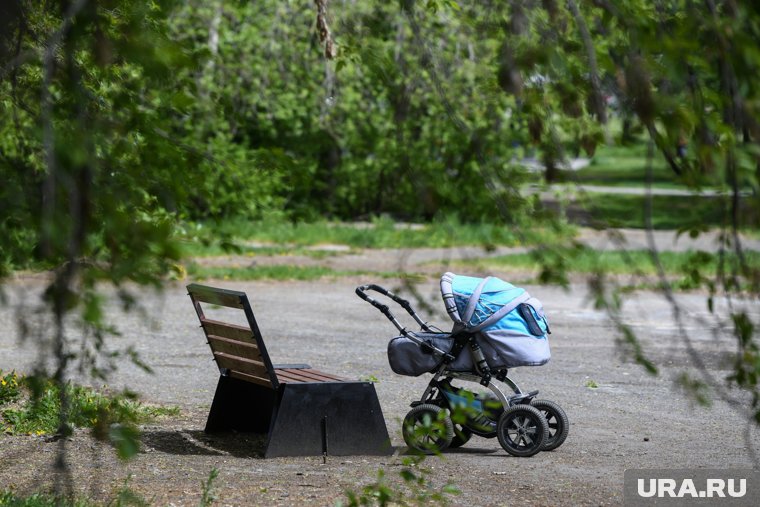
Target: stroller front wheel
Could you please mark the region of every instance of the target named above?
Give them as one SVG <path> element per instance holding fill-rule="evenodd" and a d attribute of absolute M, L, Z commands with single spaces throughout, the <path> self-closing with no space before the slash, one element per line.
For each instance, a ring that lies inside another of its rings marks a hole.
<path fill-rule="evenodd" d="M 430 404 L 422 404 L 411 409 L 404 419 L 402 429 L 403 438 L 408 446 L 416 451 L 426 454 L 436 454 L 448 448 L 454 436 L 453 424 L 447 412 L 440 407 Z"/>
<path fill-rule="evenodd" d="M 541 412 L 532 406 L 519 404 L 506 409 L 500 417 L 497 427 L 497 435 L 500 445 L 511 455 L 519 457 L 530 457 L 541 451 L 545 444 L 549 433 L 548 422 Z"/>

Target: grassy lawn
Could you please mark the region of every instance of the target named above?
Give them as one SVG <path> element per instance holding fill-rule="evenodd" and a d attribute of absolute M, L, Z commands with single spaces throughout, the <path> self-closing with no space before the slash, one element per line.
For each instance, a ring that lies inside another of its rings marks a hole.
<path fill-rule="evenodd" d="M 628 146 L 600 146 L 591 160 L 589 166 L 577 171 L 563 171 L 562 175 L 565 181 L 577 183 L 610 186 L 627 186 L 640 187 L 646 185 L 646 167 L 647 147 L 645 143 L 639 143 Z M 675 173 L 668 167 L 664 157 L 657 153 L 653 160 L 652 185 L 661 188 L 686 188 Z"/>
<path fill-rule="evenodd" d="M 657 269 L 650 252 L 646 250 L 616 251 L 606 251 L 600 252 L 585 248 L 562 249 L 531 253 L 505 255 L 498 257 L 459 262 L 454 263 L 454 267 L 476 267 L 483 270 L 514 271 L 539 273 L 543 265 L 548 265 L 555 269 L 563 269 L 568 273 L 588 274 L 598 272 L 622 275 L 628 274 L 657 275 Z M 719 261 L 717 254 L 689 251 L 691 252 L 659 252 L 659 260 L 666 275 L 673 276 L 692 277 L 697 266 L 703 276 L 714 277 L 718 271 Z M 745 252 L 750 269 L 760 270 L 760 252 Z M 737 260 L 730 256 L 726 261 L 732 264 Z"/>
<path fill-rule="evenodd" d="M 331 278 L 355 276 L 370 276 L 378 278 L 424 279 L 424 276 L 413 273 L 364 271 L 360 270 L 337 270 L 327 267 L 317 266 L 280 265 L 241 267 L 219 266 L 208 267 L 192 263 L 187 268 L 187 274 L 194 280 L 200 281 L 205 279 L 251 281 L 260 280 L 288 280 L 311 281 L 326 278 Z"/>
<path fill-rule="evenodd" d="M 729 218 L 728 198 L 719 197 L 685 196 L 652 196 L 652 207 L 651 220 L 653 229 L 686 229 L 722 226 Z M 646 228 L 645 214 L 647 197 L 646 196 L 590 193 L 585 195 L 580 205 L 590 217 L 592 224 L 605 227 Z M 742 227 L 757 228 L 757 224 L 748 213 L 744 213 Z"/>
<path fill-rule="evenodd" d="M 513 246 L 555 242 L 561 237 L 572 233 L 572 228 L 567 226 L 563 232 L 545 228 L 526 228 L 522 236 L 518 235 L 514 227 L 495 224 L 462 224 L 455 220 L 438 221 L 427 224 L 397 224 L 389 219 L 378 219 L 368 223 L 357 224 L 325 221 L 309 223 L 304 222 L 294 223 L 281 220 L 249 221 L 231 219 L 220 223 L 202 222 L 185 225 L 185 254 L 191 256 L 218 255 L 231 252 L 265 255 L 298 254 L 320 257 L 345 253 L 340 251 L 313 250 L 306 248 L 321 245 L 342 245 L 352 248 L 430 248 L 465 246 L 478 246 L 490 249 L 500 246 Z M 262 243 L 266 246 L 245 246 L 252 242 Z"/>

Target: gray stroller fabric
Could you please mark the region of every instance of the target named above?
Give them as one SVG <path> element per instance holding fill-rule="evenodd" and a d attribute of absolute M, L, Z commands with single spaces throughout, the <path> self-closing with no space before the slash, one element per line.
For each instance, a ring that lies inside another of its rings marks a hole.
<path fill-rule="evenodd" d="M 404 336 L 399 336 L 391 340 L 388 345 L 388 358 L 391 369 L 398 374 L 408 376 L 417 376 L 430 372 L 434 372 L 440 364 L 442 357 L 432 350 L 417 343 L 411 339 Z M 417 338 L 426 343 L 446 352 L 450 351 L 453 345 L 453 340 L 450 334 L 444 333 L 413 333 Z M 453 371 L 460 371 L 467 372 L 474 371 L 474 367 L 469 350 L 463 350 L 459 355 L 448 367 Z"/>

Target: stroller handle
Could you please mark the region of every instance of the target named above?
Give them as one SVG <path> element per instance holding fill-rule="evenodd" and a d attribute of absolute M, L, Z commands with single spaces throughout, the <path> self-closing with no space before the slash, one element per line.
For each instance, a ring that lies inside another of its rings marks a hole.
<path fill-rule="evenodd" d="M 402 326 L 393 314 L 388 306 L 379 302 L 367 294 L 367 291 L 374 291 L 389 298 L 404 308 L 407 312 L 421 327 L 423 331 L 430 332 L 434 331 L 418 315 L 414 310 L 408 301 L 396 295 L 392 292 L 376 284 L 369 284 L 360 286 L 356 288 L 356 294 L 361 298 L 382 312 L 394 325 L 400 332 L 405 333 L 406 329 Z"/>

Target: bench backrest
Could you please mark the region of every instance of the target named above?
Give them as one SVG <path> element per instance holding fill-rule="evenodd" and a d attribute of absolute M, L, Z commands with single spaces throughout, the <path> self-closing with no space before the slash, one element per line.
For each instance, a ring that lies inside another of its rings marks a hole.
<path fill-rule="evenodd" d="M 265 346 L 261 333 L 258 327 L 246 294 L 242 292 L 216 288 L 197 284 L 189 284 L 187 289 L 221 374 L 277 389 L 279 383 Z M 248 325 L 246 326 L 206 318 L 200 303 L 236 309 L 244 312 Z"/>

